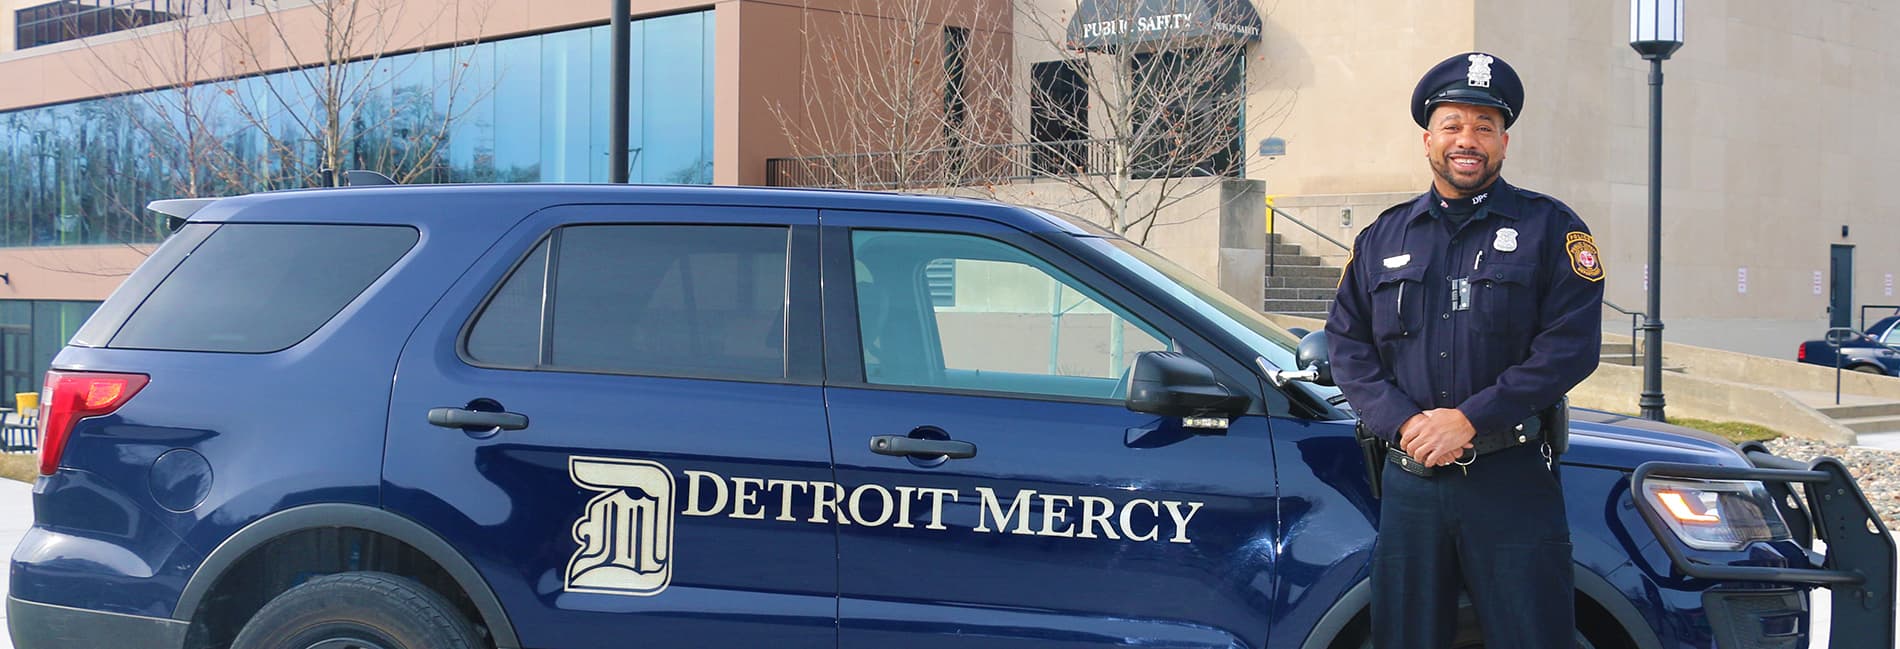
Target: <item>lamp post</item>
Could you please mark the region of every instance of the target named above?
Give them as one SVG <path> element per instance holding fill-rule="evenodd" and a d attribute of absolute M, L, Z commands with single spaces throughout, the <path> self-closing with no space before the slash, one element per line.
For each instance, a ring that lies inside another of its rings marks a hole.
<path fill-rule="evenodd" d="M 1645 357 L 1644 386 L 1639 401 L 1642 417 L 1663 422 L 1665 401 L 1661 383 L 1662 322 L 1660 318 L 1661 224 L 1662 89 L 1663 85 L 1662 63 L 1683 45 L 1683 0 L 1631 0 L 1631 47 L 1650 63 L 1650 149 L 1648 262 L 1649 266 L 1648 309 L 1644 326 Z"/>

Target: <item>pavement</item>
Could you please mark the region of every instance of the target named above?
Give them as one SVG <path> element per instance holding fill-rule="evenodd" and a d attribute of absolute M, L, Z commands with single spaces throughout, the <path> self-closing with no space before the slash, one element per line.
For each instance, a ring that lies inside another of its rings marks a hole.
<path fill-rule="evenodd" d="M 13 480 L 0 478 L 0 558 L 9 558 L 32 524 L 31 485 Z M 1830 601 L 1826 590 L 1815 590 L 1811 603 L 1814 614 L 1812 625 L 1813 635 L 1810 646 L 1815 649 L 1828 648 L 1828 614 Z M 10 634 L 0 632 L 0 649 L 13 649 Z M 9 579 L 0 579 L 0 600 L 4 600 Z M 4 607 L 0 607 L 0 629 L 6 629 Z"/>
<path fill-rule="evenodd" d="M 9 558 L 33 522 L 31 499 L 31 484 L 0 478 L 0 557 Z M 0 604 L 0 649 L 13 649 L 10 634 L 5 632 L 5 608 Z M 0 579 L 0 602 L 4 601 L 10 579 Z"/>

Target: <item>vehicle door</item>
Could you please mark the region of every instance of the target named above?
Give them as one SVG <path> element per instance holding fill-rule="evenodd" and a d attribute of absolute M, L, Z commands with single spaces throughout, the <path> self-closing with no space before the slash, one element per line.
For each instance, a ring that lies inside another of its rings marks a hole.
<path fill-rule="evenodd" d="M 1265 416 L 1243 416 L 1218 435 L 1185 430 L 1182 420 L 1128 411 L 1124 405 L 1124 375 L 1138 352 L 1174 349 L 1212 365 L 1233 389 L 1258 394 L 1253 375 L 1151 304 L 1042 239 L 990 221 L 967 218 L 825 211 L 822 215 L 826 265 L 827 397 L 839 486 L 822 507 L 839 523 L 841 648 L 1091 647 L 1135 644 L 1176 647 L 1257 646 L 1266 636 L 1274 560 L 1275 501 L 1272 453 Z M 971 453 L 903 453 L 919 444 Z"/>
<path fill-rule="evenodd" d="M 810 502 L 780 495 L 832 477 L 820 375 L 816 214 L 808 210 L 656 205 L 584 205 L 544 209 L 513 230 L 452 288 L 416 330 L 400 361 L 389 414 L 384 490 L 385 506 L 434 530 L 473 562 L 503 603 L 524 645 L 540 649 L 622 646 L 699 648 L 709 645 L 835 648 L 836 541 L 831 524 L 812 522 Z"/>

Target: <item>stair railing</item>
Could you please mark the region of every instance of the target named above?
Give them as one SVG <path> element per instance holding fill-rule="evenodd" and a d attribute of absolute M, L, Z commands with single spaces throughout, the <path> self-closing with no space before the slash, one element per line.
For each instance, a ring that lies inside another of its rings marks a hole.
<path fill-rule="evenodd" d="M 1277 268 L 1276 251 L 1277 245 L 1272 237 L 1276 230 L 1277 218 L 1283 218 L 1302 228 L 1339 248 L 1350 253 L 1351 249 L 1350 245 L 1343 243 L 1321 231 L 1303 222 L 1274 206 L 1268 205 L 1267 230 L 1270 236 L 1268 245 L 1269 257 L 1268 275 L 1275 275 Z"/>
<path fill-rule="evenodd" d="M 1646 315 L 1639 311 L 1631 311 L 1623 308 L 1607 300 L 1603 300 L 1603 306 L 1622 314 L 1628 315 L 1631 319 L 1630 334 L 1630 357 L 1632 366 L 1637 366 L 1638 358 L 1636 344 L 1636 333 L 1639 329 L 1639 322 Z M 1649 341 L 1645 338 L 1645 346 Z"/>

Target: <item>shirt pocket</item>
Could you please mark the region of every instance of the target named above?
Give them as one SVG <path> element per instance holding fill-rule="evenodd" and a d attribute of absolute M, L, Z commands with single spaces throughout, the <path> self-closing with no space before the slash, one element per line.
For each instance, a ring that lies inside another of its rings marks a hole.
<path fill-rule="evenodd" d="M 1372 329 L 1375 340 L 1382 341 L 1406 337 L 1419 328 L 1422 318 L 1424 293 L 1422 283 L 1425 270 L 1424 263 L 1396 268 L 1379 269 L 1375 275 L 1372 293 Z"/>
<path fill-rule="evenodd" d="M 1529 328 L 1536 322 L 1538 307 L 1535 286 L 1536 266 L 1528 264 L 1491 263 L 1471 278 L 1474 293 L 1472 308 L 1475 312 L 1474 329 L 1484 332 L 1499 333 L 1517 333 Z"/>

